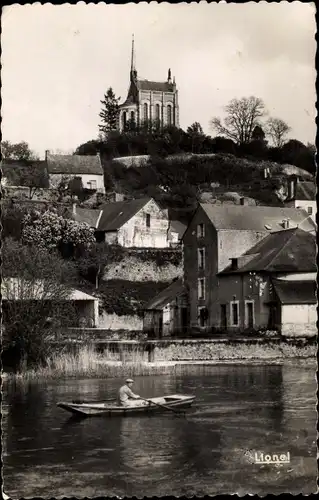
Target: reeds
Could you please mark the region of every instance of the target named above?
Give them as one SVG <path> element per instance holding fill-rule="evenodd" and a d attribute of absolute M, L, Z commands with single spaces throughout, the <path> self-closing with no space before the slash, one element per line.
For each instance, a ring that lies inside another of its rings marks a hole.
<path fill-rule="evenodd" d="M 152 375 L 170 373 L 175 370 L 175 363 L 149 363 L 145 357 L 145 353 L 137 348 L 128 350 L 124 348 L 118 353 L 108 349 L 99 354 L 94 347 L 90 345 L 86 345 L 75 350 L 75 352 L 66 352 L 54 353 L 47 359 L 46 364 L 33 369 L 27 369 L 24 367 L 18 372 L 14 374 L 9 374 L 8 378 L 13 379 L 30 380 L 39 378 L 44 379 L 79 378 L 105 378 L 146 375 Z"/>

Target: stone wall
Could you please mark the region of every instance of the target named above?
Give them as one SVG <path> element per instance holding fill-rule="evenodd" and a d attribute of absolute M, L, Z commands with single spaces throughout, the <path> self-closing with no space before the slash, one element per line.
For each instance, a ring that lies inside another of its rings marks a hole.
<path fill-rule="evenodd" d="M 256 359 L 282 359 L 300 357 L 315 357 L 317 348 L 316 343 L 298 342 L 285 342 L 281 340 L 265 339 L 243 339 L 235 341 L 226 339 L 222 340 L 197 340 L 171 341 L 154 342 L 153 346 L 152 361 L 198 361 Z"/>
<path fill-rule="evenodd" d="M 99 329 L 115 330 L 134 331 L 139 331 L 143 329 L 143 321 L 140 317 L 133 315 L 126 315 L 120 316 L 114 313 L 113 314 L 109 314 L 103 311 L 99 318 Z"/>
<path fill-rule="evenodd" d="M 120 262 L 114 264 L 107 269 L 103 277 L 104 280 L 112 280 L 117 279 L 121 280 L 136 281 L 170 282 L 177 277 L 182 277 L 182 258 L 178 266 L 168 262 L 167 264 L 159 266 L 155 260 L 146 260 L 142 261 L 137 255 L 129 254 Z"/>

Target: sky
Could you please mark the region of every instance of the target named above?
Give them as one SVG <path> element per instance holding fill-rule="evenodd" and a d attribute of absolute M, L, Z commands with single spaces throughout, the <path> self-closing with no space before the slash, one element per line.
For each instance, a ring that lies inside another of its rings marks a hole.
<path fill-rule="evenodd" d="M 96 4 L 54 5 L 50 4 L 14 5 L 5 7 L 2 14 L 2 138 L 14 142 L 26 141 L 42 159 L 46 150 L 69 153 L 74 151 L 80 144 L 97 138 L 101 100 L 109 86 L 124 101 L 128 92 L 132 33 L 135 37 L 136 65 L 139 78 L 165 82 L 170 67 L 179 91 L 180 125 L 184 130 L 195 121 L 199 121 L 207 135 L 216 135 L 209 125 L 213 116 L 224 117 L 224 106 L 232 99 L 253 95 L 264 100 L 269 116 L 281 118 L 291 127 L 290 138 L 314 143 L 316 131 L 315 56 L 315 3 L 287 2 L 283 1 L 278 3 L 252 2 L 241 4 L 212 3 L 170 4 L 157 2 L 119 5 Z"/>

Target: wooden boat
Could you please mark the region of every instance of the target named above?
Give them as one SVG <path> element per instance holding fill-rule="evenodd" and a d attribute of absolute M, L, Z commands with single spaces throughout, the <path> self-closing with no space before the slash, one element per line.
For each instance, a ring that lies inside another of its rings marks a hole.
<path fill-rule="evenodd" d="M 141 413 L 146 413 L 168 409 L 175 409 L 189 407 L 193 402 L 196 396 L 189 395 L 175 394 L 161 397 L 149 398 L 147 403 L 141 400 L 136 400 L 136 405 L 126 407 L 117 405 L 116 401 L 112 403 L 108 402 L 87 403 L 65 402 L 61 402 L 57 403 L 57 406 L 73 414 L 84 417 L 93 416 L 123 416 Z"/>

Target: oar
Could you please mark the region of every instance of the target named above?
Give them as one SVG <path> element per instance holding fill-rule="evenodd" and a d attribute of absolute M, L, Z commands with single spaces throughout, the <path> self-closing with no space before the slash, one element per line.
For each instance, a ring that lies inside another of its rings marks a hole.
<path fill-rule="evenodd" d="M 147 402 L 151 403 L 168 410 L 172 411 L 176 414 L 181 415 L 181 412 L 179 411 L 177 411 L 170 407 L 153 401 L 153 400 L 146 399 L 141 397 L 138 398 L 141 399 Z"/>
<path fill-rule="evenodd" d="M 72 400 L 72 403 L 75 404 L 95 404 L 107 402 L 111 402 L 115 401 L 115 398 L 110 398 L 112 399 L 107 399 L 96 401 L 98 400 L 93 401 L 79 400 Z"/>

